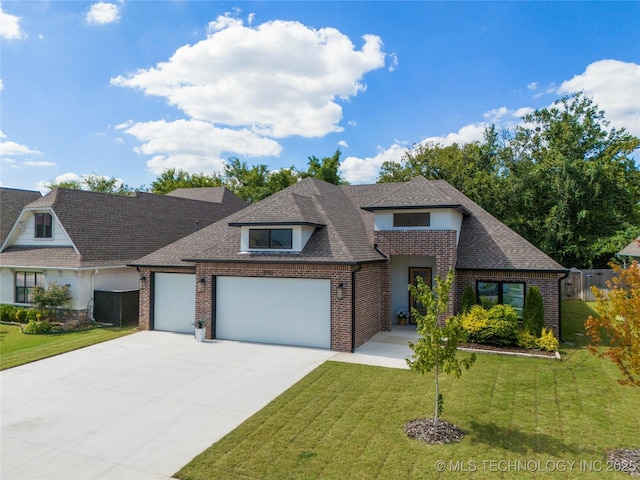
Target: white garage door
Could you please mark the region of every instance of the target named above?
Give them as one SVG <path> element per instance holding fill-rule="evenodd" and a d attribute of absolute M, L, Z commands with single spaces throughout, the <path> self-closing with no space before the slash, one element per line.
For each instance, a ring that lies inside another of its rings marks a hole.
<path fill-rule="evenodd" d="M 194 333 L 195 305 L 195 274 L 158 273 L 154 273 L 154 329 L 158 330 L 185 333 Z"/>
<path fill-rule="evenodd" d="M 216 338 L 265 343 L 330 348 L 330 280 L 322 279 L 227 277 L 216 277 Z"/>

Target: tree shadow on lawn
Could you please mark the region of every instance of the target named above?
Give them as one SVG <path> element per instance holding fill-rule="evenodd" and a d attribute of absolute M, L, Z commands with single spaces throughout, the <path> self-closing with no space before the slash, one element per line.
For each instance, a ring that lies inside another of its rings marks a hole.
<path fill-rule="evenodd" d="M 504 449 L 520 455 L 542 454 L 549 455 L 554 457 L 595 453 L 595 450 L 588 449 L 584 449 L 574 445 L 566 443 L 555 437 L 544 433 L 526 432 L 513 428 L 500 426 L 493 423 L 483 424 L 472 420 L 469 435 L 469 439 L 472 444 L 482 443 L 490 446 Z"/>

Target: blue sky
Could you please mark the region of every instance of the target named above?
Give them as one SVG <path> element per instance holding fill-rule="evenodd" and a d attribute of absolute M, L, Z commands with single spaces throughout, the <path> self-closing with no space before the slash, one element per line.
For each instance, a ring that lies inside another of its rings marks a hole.
<path fill-rule="evenodd" d="M 249 164 L 267 164 L 271 170 L 293 166 L 304 169 L 310 156 L 331 156 L 338 147 L 342 150 L 341 174 L 353 183 L 374 183 L 383 160 L 398 160 L 409 145 L 432 140 L 443 144 L 479 140 L 486 123 L 512 127 L 525 112 L 548 105 L 562 95 L 582 90 L 602 108 L 613 125 L 640 136 L 640 2 L 283 2 L 129 1 L 2 1 L 0 28 L 0 185 L 15 188 L 38 189 L 51 180 L 73 179 L 89 173 L 120 178 L 131 187 L 148 186 L 166 167 L 209 173 L 220 171 L 228 157 L 237 157 Z"/>

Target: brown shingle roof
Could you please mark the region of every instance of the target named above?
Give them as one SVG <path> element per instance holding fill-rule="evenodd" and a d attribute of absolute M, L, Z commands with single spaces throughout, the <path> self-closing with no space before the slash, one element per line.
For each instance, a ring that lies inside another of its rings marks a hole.
<path fill-rule="evenodd" d="M 382 256 L 374 249 L 374 210 L 392 208 L 428 207 L 435 208 L 455 208 L 465 213 L 458 249 L 457 269 L 488 269 L 566 271 L 563 267 L 492 216 L 445 181 L 428 181 L 421 176 L 410 182 L 369 185 L 337 186 L 308 178 L 203 230 L 136 261 L 136 265 L 185 265 L 183 261 L 237 261 L 354 263 L 381 260 Z M 273 224 L 305 223 L 325 226 L 317 229 L 301 253 L 240 253 L 240 229 L 229 225 Z"/>
<path fill-rule="evenodd" d="M 86 268 L 98 266 L 124 265 L 196 231 L 196 227 L 203 228 L 238 210 L 238 202 L 215 203 L 176 197 L 137 192 L 129 196 L 125 196 L 68 189 L 57 189 L 26 206 L 27 209 L 51 208 L 61 223 L 80 255 L 80 259 L 71 259 L 68 255 L 63 258 L 57 255 L 61 268 Z M 0 254 L 0 265 L 29 265 L 38 266 L 44 251 L 32 248 L 33 262 L 24 264 L 25 256 L 24 248 L 8 248 Z"/>
<path fill-rule="evenodd" d="M 41 197 L 40 192 L 34 191 L 6 188 L 2 187 L 0 190 L 0 245 L 2 245 L 25 205 L 30 203 Z"/>

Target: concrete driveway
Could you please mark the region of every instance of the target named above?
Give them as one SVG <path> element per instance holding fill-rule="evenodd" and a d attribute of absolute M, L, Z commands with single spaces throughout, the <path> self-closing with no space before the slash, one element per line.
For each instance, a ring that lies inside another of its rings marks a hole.
<path fill-rule="evenodd" d="M 1 479 L 63 479 L 67 480 L 108 479 L 126 480 L 167 479 L 195 456 L 233 429 L 335 353 L 326 350 L 220 341 L 199 343 L 190 335 L 150 331 L 139 333 L 1 372 L 1 464 L 0 475 Z"/>

